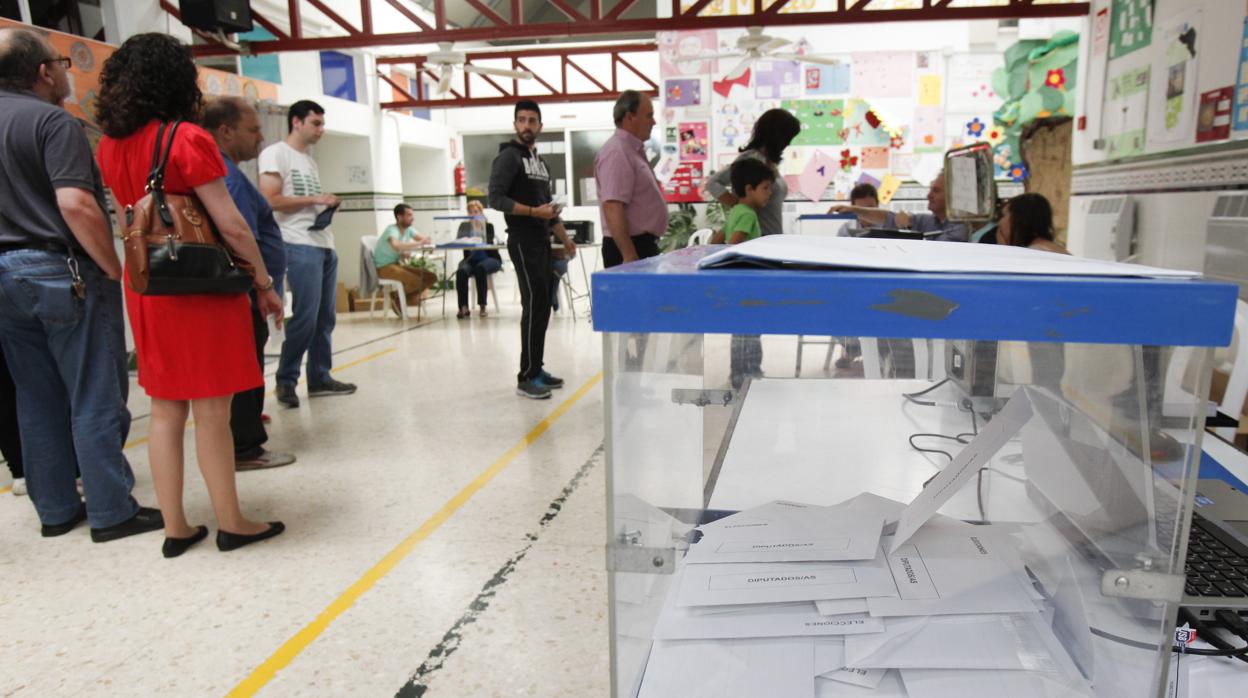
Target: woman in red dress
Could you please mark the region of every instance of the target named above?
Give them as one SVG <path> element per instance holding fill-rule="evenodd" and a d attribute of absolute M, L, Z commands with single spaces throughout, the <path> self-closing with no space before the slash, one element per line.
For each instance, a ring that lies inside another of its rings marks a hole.
<path fill-rule="evenodd" d="M 188 413 L 194 415 L 196 452 L 218 524 L 217 545 L 223 552 L 282 533 L 283 524 L 251 521 L 242 515 L 236 491 L 233 442 L 229 424 L 232 395 L 264 384 L 255 355 L 249 300 L 247 294 L 155 296 L 135 294 L 127 280 L 124 291 L 138 358 L 139 382 L 152 399 L 149 456 L 155 488 L 165 522 L 164 556 L 175 557 L 207 536 L 207 527 L 190 527 L 183 509 L 183 442 Z M 203 98 L 196 83 L 197 71 L 188 48 L 170 36 L 151 33 L 132 36 L 103 64 L 96 116 L 105 134 L 97 151 L 103 175 L 120 208 L 133 205 L 143 196 L 159 124 L 184 120 L 177 130 L 166 169 L 165 189 L 172 194 L 196 193 L 228 247 L 254 267 L 257 299 L 262 315 L 283 318 L 282 307 L 250 229 L 232 201 L 224 182 L 226 168 L 212 136 L 194 124 Z"/>

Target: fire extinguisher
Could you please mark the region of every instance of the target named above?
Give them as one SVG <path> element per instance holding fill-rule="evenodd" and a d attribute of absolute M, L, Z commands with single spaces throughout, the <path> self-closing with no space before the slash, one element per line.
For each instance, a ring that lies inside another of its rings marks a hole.
<path fill-rule="evenodd" d="M 462 195 L 466 193 L 466 170 L 462 162 L 457 163 L 454 169 L 454 173 L 455 191 L 457 195 Z"/>

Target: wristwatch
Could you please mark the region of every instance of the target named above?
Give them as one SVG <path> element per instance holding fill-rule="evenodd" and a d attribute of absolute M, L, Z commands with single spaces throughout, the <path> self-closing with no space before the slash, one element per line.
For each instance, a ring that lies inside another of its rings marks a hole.
<path fill-rule="evenodd" d="M 267 284 L 262 286 L 257 281 L 254 285 L 255 290 L 262 292 L 268 291 L 274 288 L 275 283 L 275 279 L 270 275 Z"/>

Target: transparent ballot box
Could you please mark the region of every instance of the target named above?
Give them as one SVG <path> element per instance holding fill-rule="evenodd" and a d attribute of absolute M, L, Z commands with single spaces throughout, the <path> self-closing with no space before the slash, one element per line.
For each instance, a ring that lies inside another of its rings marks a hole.
<path fill-rule="evenodd" d="M 1206 414 L 1213 348 L 1231 342 L 1236 287 L 1197 279 L 727 268 L 698 269 L 698 261 L 717 248 L 701 246 L 594 274 L 594 323 L 604 347 L 608 540 L 613 696 L 701 696 L 1124 697 L 1161 696 L 1169 669 Z"/>

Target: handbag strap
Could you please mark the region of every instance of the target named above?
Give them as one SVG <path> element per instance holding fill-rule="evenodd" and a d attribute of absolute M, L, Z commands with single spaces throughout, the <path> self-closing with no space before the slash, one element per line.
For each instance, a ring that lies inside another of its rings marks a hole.
<path fill-rule="evenodd" d="M 177 120 L 171 125 L 162 123 L 158 130 L 153 151 L 152 164 L 148 177 L 147 188 L 155 198 L 157 212 L 166 228 L 174 228 L 174 221 L 172 215 L 168 208 L 165 196 L 164 187 L 165 172 L 171 153 L 177 129 L 183 121 Z M 167 125 L 169 127 L 167 144 L 164 137 Z"/>

